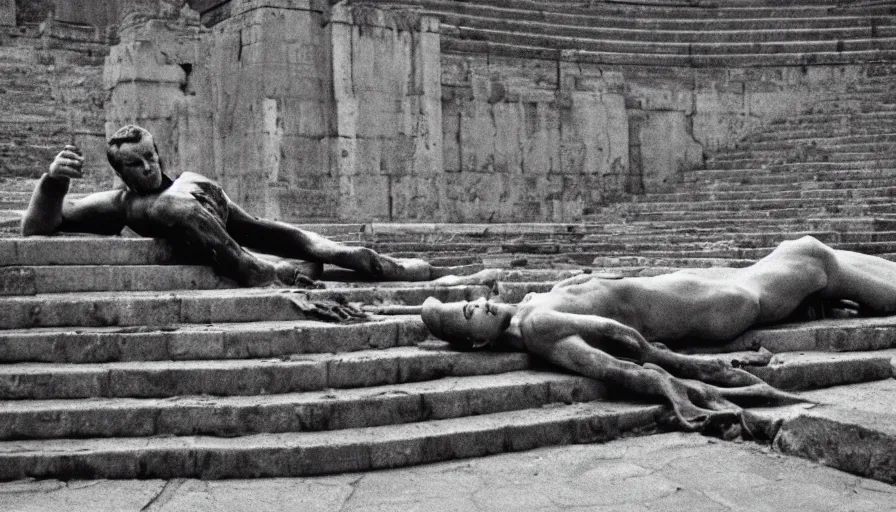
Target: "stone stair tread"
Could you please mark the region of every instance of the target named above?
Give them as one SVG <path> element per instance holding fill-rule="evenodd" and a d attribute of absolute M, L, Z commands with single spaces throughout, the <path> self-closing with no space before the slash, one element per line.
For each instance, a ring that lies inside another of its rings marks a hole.
<path fill-rule="evenodd" d="M 896 375 L 893 370 L 896 366 L 896 349 L 832 353 L 820 352 L 777 353 L 768 366 L 746 367 L 748 371 L 758 376 L 776 388 L 787 390 L 800 390 L 824 388 L 834 386 L 879 380 L 893 379 Z"/>
<path fill-rule="evenodd" d="M 166 361 L 144 361 L 78 364 L 54 363 L 23 363 L 0 365 L 0 396 L 7 400 L 65 398 L 116 397 L 168 397 L 203 394 L 218 395 L 255 395 L 372 386 L 456 376 L 502 373 L 527 369 L 530 363 L 527 353 L 473 353 L 448 350 L 428 350 L 415 347 L 397 347 L 336 354 L 302 354 L 283 359 L 253 359 Z"/>
<path fill-rule="evenodd" d="M 479 38 L 473 39 L 453 36 L 448 33 L 443 33 L 441 38 L 442 52 L 448 54 L 491 54 L 501 56 L 548 60 L 560 60 L 568 62 L 611 65 L 647 65 L 661 67 L 750 67 L 828 65 L 856 64 L 867 61 L 892 60 L 896 55 L 896 50 L 881 49 L 877 50 L 799 52 L 722 54 L 683 54 L 645 53 L 613 51 L 579 50 L 568 48 L 558 48 L 538 45 L 497 42 Z"/>
<path fill-rule="evenodd" d="M 106 291 L 159 291 L 177 289 L 205 289 L 234 288 L 238 285 L 230 279 L 220 277 L 209 266 L 173 264 L 169 265 L 69 265 L 13 266 L 0 267 L 0 295 L 26 295 L 73 292 Z"/>
<path fill-rule="evenodd" d="M 526 370 L 494 375 L 478 375 L 335 391 L 330 390 L 253 396 L 212 397 L 208 396 L 180 396 L 175 399 L 131 398 L 92 398 L 72 400 L 45 400 L 7 401 L 0 405 L 0 439 L 21 439 L 75 437 L 141 437 L 155 435 L 232 435 L 268 432 L 334 430 L 467 416 L 530 408 L 558 402 L 569 403 L 595 400 L 607 396 L 607 388 L 593 379 L 550 372 Z"/>
<path fill-rule="evenodd" d="M 237 323 L 191 324 L 174 324 L 152 327 L 86 327 L 36 328 L 0 330 L 0 361 L 8 363 L 31 362 L 60 363 L 94 363 L 126 361 L 266 358 L 329 352 L 341 353 L 412 345 L 423 341 L 430 335 L 418 315 L 373 317 L 365 322 L 338 324 L 310 320 L 264 321 Z"/>
<path fill-rule="evenodd" d="M 199 436 L 177 437 L 67 439 L 0 442 L 0 481 L 28 477 L 107 478 L 162 478 L 185 477 L 213 478 L 296 476 L 377 469 L 528 449 L 550 445 L 605 441 L 622 436 L 655 430 L 655 416 L 662 410 L 661 406 L 623 403 L 589 402 L 408 424 L 319 432 L 260 434 L 230 438 Z"/>
<path fill-rule="evenodd" d="M 458 20 L 451 20 L 458 25 L 443 20 L 444 34 L 463 39 L 475 39 L 485 38 L 491 42 L 524 46 L 552 48 L 568 48 L 577 51 L 642 54 L 703 56 L 735 55 L 767 55 L 772 58 L 781 55 L 795 55 L 805 53 L 854 53 L 875 50 L 893 49 L 896 38 L 888 37 L 860 37 L 856 38 L 765 40 L 730 41 L 726 40 L 707 42 L 703 40 L 683 41 L 655 40 L 649 37 L 624 39 L 615 34 L 579 31 L 574 35 L 567 35 L 562 27 L 542 27 L 515 24 L 500 20 L 489 20 L 484 23 L 470 23 L 469 19 L 463 18 Z"/>
<path fill-rule="evenodd" d="M 833 15 L 829 10 L 802 6 L 801 10 L 739 9 L 688 10 L 688 6 L 655 6 L 610 4 L 604 2 L 586 6 L 580 3 L 569 3 L 561 5 L 555 2 L 543 3 L 530 2 L 526 4 L 516 3 L 481 2 L 474 4 L 427 0 L 383 0 L 372 2 L 377 4 L 417 6 L 432 10 L 439 9 L 443 11 L 468 15 L 473 13 L 505 19 L 543 20 L 584 25 L 588 26 L 604 20 L 623 23 L 632 21 L 632 14 L 637 12 L 637 20 L 647 24 L 652 24 L 651 28 L 678 27 L 708 28 L 708 26 L 729 23 L 771 20 L 786 22 L 794 19 L 793 26 L 804 27 L 813 22 L 825 22 L 866 24 L 869 18 L 846 13 Z M 728 16 L 716 16 L 721 12 Z"/>
<path fill-rule="evenodd" d="M 715 348 L 721 352 L 747 350 L 756 350 L 761 347 L 776 353 L 783 352 L 841 352 L 879 350 L 896 348 L 896 316 L 827 320 L 785 324 L 749 330 L 731 342 Z M 684 350 L 687 352 L 706 351 L 708 346 Z"/>
<path fill-rule="evenodd" d="M 896 379 L 846 385 L 800 393 L 816 403 L 784 408 L 765 408 L 748 411 L 748 420 L 759 419 L 761 424 L 772 425 L 773 447 L 783 454 L 803 457 L 837 469 L 891 483 L 896 482 L 896 460 L 893 456 L 896 445 L 896 410 L 893 405 L 896 401 Z"/>

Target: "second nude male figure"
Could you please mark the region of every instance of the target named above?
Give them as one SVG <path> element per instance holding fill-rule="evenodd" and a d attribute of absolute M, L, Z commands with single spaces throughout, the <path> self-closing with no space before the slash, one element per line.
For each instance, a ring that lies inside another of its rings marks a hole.
<path fill-rule="evenodd" d="M 347 246 L 284 223 L 252 216 L 227 197 L 218 184 L 202 175 L 186 172 L 173 181 L 165 175 L 151 132 L 131 124 L 118 130 L 107 142 L 107 156 L 110 164 L 124 184 L 124 188 L 96 193 L 77 200 L 66 200 L 70 179 L 81 177 L 84 158 L 74 146 L 68 146 L 56 157 L 49 170 L 38 182 L 22 222 L 22 232 L 24 236 L 48 234 L 63 231 L 115 235 L 127 226 L 140 235 L 166 239 L 179 249 L 211 264 L 218 273 L 246 286 L 285 285 L 312 285 L 320 270 L 308 276 L 309 266 L 283 259 L 260 257 L 244 248 L 283 258 L 298 259 L 320 264 L 328 263 L 359 272 L 365 277 L 385 281 L 436 281 L 448 285 L 479 282 L 479 276 L 452 277 L 453 268 L 434 267 L 422 260 L 394 258 L 378 254 L 368 248 Z"/>
<path fill-rule="evenodd" d="M 519 305 L 494 303 L 486 300 L 445 304 L 431 297 L 423 305 L 422 318 L 433 335 L 468 349 L 492 347 L 528 351 L 571 371 L 606 382 L 622 389 L 663 398 L 671 405 L 678 428 L 702 430 L 711 424 L 736 421 L 742 412 L 731 400 L 792 402 L 798 398 L 770 387 L 757 377 L 722 360 L 677 354 L 658 342 L 723 344 L 753 326 L 777 323 L 787 318 L 809 297 L 830 301 L 849 300 L 876 314 L 896 313 L 896 263 L 872 256 L 831 248 L 809 236 L 798 240 L 782 242 L 772 253 L 747 268 L 690 269 L 653 277 L 611 280 L 582 275 L 558 283 L 549 293 L 531 294 Z M 757 353 L 741 364 L 767 364 L 771 353 Z"/>

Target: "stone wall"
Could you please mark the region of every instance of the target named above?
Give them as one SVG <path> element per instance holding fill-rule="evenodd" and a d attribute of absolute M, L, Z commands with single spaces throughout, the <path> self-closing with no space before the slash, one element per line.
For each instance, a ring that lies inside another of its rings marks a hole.
<path fill-rule="evenodd" d="M 104 33 L 92 27 L 70 25 L 49 19 L 38 25 L 19 26 L 0 38 L 0 110 L 4 114 L 0 122 L 0 178 L 34 178 L 45 172 L 52 158 L 65 144 L 74 143 L 83 149 L 87 158 L 85 177 L 76 187 L 87 191 L 112 184 L 104 153 L 105 94 L 102 87 L 103 62 L 107 43 Z"/>
<path fill-rule="evenodd" d="M 236 0 L 226 5 L 227 15 L 211 29 L 181 23 L 147 11 L 143 23 L 129 23 L 121 33 L 121 43 L 112 48 L 106 67 L 106 86 L 111 99 L 107 115 L 107 132 L 129 122 L 140 123 L 156 133 L 162 155 L 173 173 L 197 171 L 220 181 L 229 195 L 255 214 L 292 221 L 363 218 L 371 220 L 434 218 L 441 214 L 441 113 L 439 77 L 438 24 L 430 18 L 365 9 L 337 9 L 331 13 L 326 2 Z"/>
<path fill-rule="evenodd" d="M 335 161 L 331 165 L 331 172 L 339 177 L 339 216 L 344 219 L 359 218 L 390 220 L 437 219 L 444 215 L 444 190 L 441 105 L 438 21 L 433 18 L 366 8 L 337 8 L 333 11 L 330 23 L 333 58 L 333 82 L 336 120 Z"/>
<path fill-rule="evenodd" d="M 96 27 L 105 27 L 117 23 L 118 17 L 118 0 L 55 0 L 54 5 L 54 18 L 57 20 L 71 23 L 95 26 Z"/>
<path fill-rule="evenodd" d="M 54 8 L 54 0 L 15 0 L 16 8 L 16 19 L 18 25 L 29 23 L 39 23 L 45 21 Z"/>
<path fill-rule="evenodd" d="M 16 26 L 16 5 L 15 0 L 0 0 L 0 26 Z"/>
<path fill-rule="evenodd" d="M 613 66 L 525 58 L 442 54 L 443 127 L 449 218 L 460 221 L 513 220 L 577 221 L 594 207 L 623 198 L 624 194 L 667 191 L 679 178 L 681 171 L 702 165 L 705 152 L 731 145 L 764 123 L 807 108 L 812 102 L 841 89 L 863 72 L 861 66 L 756 68 L 744 70 Z"/>

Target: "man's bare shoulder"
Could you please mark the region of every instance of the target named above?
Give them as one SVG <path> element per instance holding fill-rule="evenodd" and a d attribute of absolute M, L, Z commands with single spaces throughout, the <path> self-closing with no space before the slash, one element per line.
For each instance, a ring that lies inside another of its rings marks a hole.
<path fill-rule="evenodd" d="M 175 184 L 182 183 L 210 183 L 217 184 L 215 181 L 203 175 L 197 173 L 191 172 L 184 172 L 175 179 L 174 182 Z"/>

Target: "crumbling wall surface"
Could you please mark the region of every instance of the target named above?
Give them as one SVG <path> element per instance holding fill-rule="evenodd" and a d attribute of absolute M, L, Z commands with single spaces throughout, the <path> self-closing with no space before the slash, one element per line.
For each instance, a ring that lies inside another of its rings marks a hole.
<path fill-rule="evenodd" d="M 442 108 L 441 104 L 438 23 L 436 19 L 409 12 L 377 10 L 372 8 L 336 6 L 331 13 L 331 29 L 333 60 L 333 80 L 337 130 L 333 171 L 339 178 L 339 216 L 344 219 L 389 220 L 440 219 L 444 214 L 444 184 L 442 170 Z"/>
<path fill-rule="evenodd" d="M 443 54 L 442 65 L 444 160 L 448 218 L 460 221 L 509 221 L 513 220 L 578 221 L 599 205 L 622 199 L 627 194 L 668 191 L 679 180 L 682 171 L 703 165 L 706 152 L 730 146 L 763 124 L 809 107 L 813 102 L 843 88 L 862 74 L 862 66 L 836 66 L 723 69 L 594 65 L 586 62 L 478 54 Z"/>
<path fill-rule="evenodd" d="M 629 171 L 628 134 L 623 82 L 619 73 L 605 73 L 597 67 L 580 65 L 570 67 L 555 61 L 481 55 L 442 55 L 444 163 L 448 201 L 448 217 L 459 222 L 530 220 L 564 221 L 578 219 L 593 205 L 620 195 Z"/>

